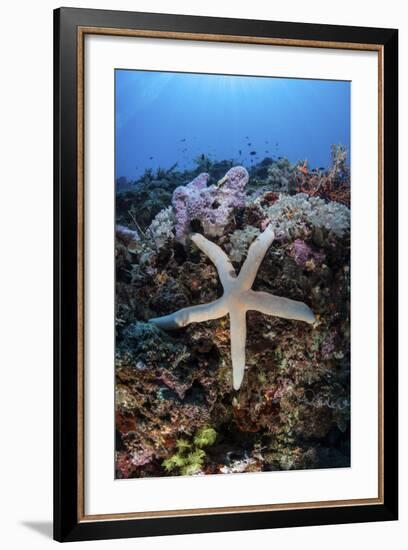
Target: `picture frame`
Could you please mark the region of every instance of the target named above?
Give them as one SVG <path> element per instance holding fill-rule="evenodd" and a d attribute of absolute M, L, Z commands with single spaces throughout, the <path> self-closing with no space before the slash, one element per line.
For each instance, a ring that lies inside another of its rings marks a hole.
<path fill-rule="evenodd" d="M 61 8 L 54 11 L 54 425 L 54 538 L 59 542 L 69 541 L 225 531 L 394 520 L 398 518 L 398 367 L 397 349 L 398 327 L 397 291 L 398 209 L 397 169 L 398 161 L 398 30 L 389 29 L 281 22 L 68 8 Z M 90 36 L 114 37 L 129 42 L 132 38 L 187 43 L 249 45 L 254 47 L 304 49 L 311 51 L 374 52 L 378 74 L 376 86 L 378 132 L 375 137 L 378 159 L 376 167 L 378 196 L 376 213 L 378 260 L 377 264 L 378 294 L 372 298 L 378 309 L 378 346 L 374 349 L 378 363 L 375 370 L 376 386 L 366 391 L 377 406 L 377 494 L 373 497 L 319 500 L 305 498 L 301 501 L 249 504 L 243 501 L 227 506 L 178 507 L 134 512 L 113 511 L 97 514 L 87 513 L 86 500 L 89 492 L 84 460 L 92 428 L 86 418 L 86 384 L 89 360 L 85 346 L 87 295 L 92 280 L 85 277 L 87 254 L 86 233 L 92 230 L 92 219 L 88 219 L 85 208 L 87 179 L 85 167 L 89 164 L 84 113 L 88 91 L 85 86 L 85 39 Z"/>

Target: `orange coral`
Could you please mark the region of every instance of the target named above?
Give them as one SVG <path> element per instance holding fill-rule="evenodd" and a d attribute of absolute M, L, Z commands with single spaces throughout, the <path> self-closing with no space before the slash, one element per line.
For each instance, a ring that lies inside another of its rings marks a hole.
<path fill-rule="evenodd" d="M 299 192 L 305 193 L 311 196 L 318 196 L 329 201 L 336 201 L 350 207 L 350 184 L 348 180 L 339 180 L 333 176 L 331 172 L 327 173 L 323 173 L 314 171 L 309 173 L 305 173 L 302 171 L 301 175 L 296 177 L 296 191 Z"/>
<path fill-rule="evenodd" d="M 303 165 L 298 166 L 298 171 L 302 173 L 305 177 L 306 176 L 308 175 L 307 160 L 305 160 L 303 164 Z"/>
<path fill-rule="evenodd" d="M 332 150 L 332 163 L 329 169 L 325 172 L 314 170 L 308 172 L 307 165 L 307 161 L 304 161 L 303 165 L 298 166 L 298 172 L 295 176 L 295 187 L 297 192 L 302 192 L 312 196 L 318 196 L 329 201 L 335 201 L 350 207 L 350 178 L 349 169 L 346 163 L 346 149 L 340 145 L 333 145 Z"/>

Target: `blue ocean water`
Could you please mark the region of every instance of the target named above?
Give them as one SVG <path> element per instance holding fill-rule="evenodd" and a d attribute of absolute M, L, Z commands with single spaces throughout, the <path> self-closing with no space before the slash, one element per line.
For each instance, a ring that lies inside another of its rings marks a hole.
<path fill-rule="evenodd" d="M 231 159 L 249 168 L 266 157 L 286 157 L 292 162 L 307 159 L 309 167 L 326 167 L 330 164 L 331 144 L 341 144 L 350 150 L 350 82 L 300 79 L 143 71 L 117 69 L 115 73 L 115 178 L 124 177 L 134 181 L 149 168 L 155 171 L 158 167 L 168 169 L 176 163 L 179 170 L 194 168 L 194 159 L 203 153 L 214 161 Z"/>

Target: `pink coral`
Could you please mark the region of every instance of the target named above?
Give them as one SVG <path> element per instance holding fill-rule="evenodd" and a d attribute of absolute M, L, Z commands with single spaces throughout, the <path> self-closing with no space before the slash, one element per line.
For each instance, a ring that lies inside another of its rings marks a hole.
<path fill-rule="evenodd" d="M 210 175 L 206 173 L 202 173 L 185 186 L 180 186 L 175 189 L 172 199 L 172 203 L 176 213 L 177 222 L 176 227 L 176 237 L 179 239 L 183 238 L 189 227 L 191 215 L 194 215 L 195 210 L 202 209 L 206 193 L 202 194 L 202 190 L 207 189 L 207 183 Z"/>
<path fill-rule="evenodd" d="M 135 466 L 142 466 L 152 461 L 154 457 L 154 449 L 141 445 L 139 449 L 130 454 L 130 463 Z"/>
<path fill-rule="evenodd" d="M 230 214 L 234 208 L 243 207 L 245 203 L 245 187 L 249 178 L 247 170 L 241 166 L 237 166 L 230 169 L 224 177 L 215 185 L 207 186 L 209 175 L 203 172 L 187 185 L 176 188 L 173 194 L 172 202 L 176 216 L 176 238 L 183 242 L 190 229 L 190 223 L 194 220 L 201 222 L 205 233 L 214 236 L 220 235 L 228 220 Z"/>
<path fill-rule="evenodd" d="M 310 271 L 314 271 L 317 265 L 321 264 L 324 261 L 325 257 L 324 253 L 319 251 L 318 252 L 314 251 L 310 245 L 300 239 L 296 239 L 293 244 L 290 251 L 290 255 L 295 259 L 296 264 L 309 270 Z"/>
<path fill-rule="evenodd" d="M 310 246 L 306 243 L 300 239 L 296 239 L 293 244 L 292 249 L 292 254 L 296 263 L 301 266 L 305 266 L 306 263 L 312 255 L 312 250 Z"/>

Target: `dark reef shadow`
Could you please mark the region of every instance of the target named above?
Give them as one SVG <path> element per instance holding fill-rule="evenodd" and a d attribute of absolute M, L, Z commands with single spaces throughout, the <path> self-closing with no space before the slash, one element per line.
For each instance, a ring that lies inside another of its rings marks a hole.
<path fill-rule="evenodd" d="M 53 523 L 50 521 L 22 521 L 20 524 L 32 530 L 49 539 L 52 539 L 53 535 Z"/>

